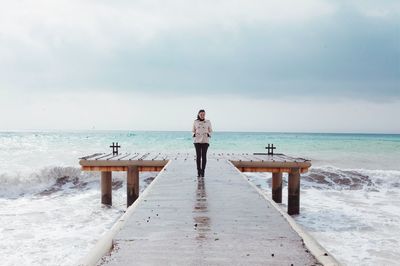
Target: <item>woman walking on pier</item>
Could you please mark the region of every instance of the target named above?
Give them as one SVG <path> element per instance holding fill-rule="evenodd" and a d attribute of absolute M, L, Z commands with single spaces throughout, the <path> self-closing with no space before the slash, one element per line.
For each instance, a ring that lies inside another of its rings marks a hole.
<path fill-rule="evenodd" d="M 207 159 L 207 150 L 209 146 L 209 138 L 211 137 L 212 129 L 210 120 L 205 120 L 205 110 L 202 109 L 198 112 L 197 119 L 194 121 L 192 130 L 193 136 L 193 140 L 196 151 L 196 161 L 197 165 L 198 177 L 204 177 L 204 173 L 206 165 Z"/>

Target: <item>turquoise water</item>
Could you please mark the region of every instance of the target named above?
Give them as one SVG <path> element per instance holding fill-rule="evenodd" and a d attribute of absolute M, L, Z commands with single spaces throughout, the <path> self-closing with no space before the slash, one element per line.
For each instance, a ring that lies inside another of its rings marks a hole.
<path fill-rule="evenodd" d="M 210 152 L 261 152 L 265 151 L 264 147 L 269 143 L 273 143 L 277 148 L 276 152 L 311 159 L 315 165 L 331 165 L 339 167 L 352 168 L 395 170 L 400 170 L 400 135 L 378 134 L 331 134 L 309 133 L 257 133 L 235 132 L 214 132 L 211 142 Z M 122 147 L 121 152 L 151 151 L 164 152 L 193 152 L 193 146 L 190 132 L 122 131 L 89 131 L 85 132 L 0 132 L 0 170 L 8 167 L 7 157 L 12 156 L 18 158 L 21 154 L 30 155 L 34 153 L 45 160 L 55 157 L 61 153 L 70 155 L 60 162 L 63 166 L 67 161 L 71 166 L 76 165 L 77 157 L 96 152 L 106 152 L 110 150 L 108 146 L 113 142 L 119 142 Z M 47 163 L 53 163 L 51 159 Z M 43 166 L 44 161 L 39 163 Z"/>
<path fill-rule="evenodd" d="M 74 265 L 93 246 L 99 236 L 109 228 L 125 209 L 124 196 L 126 192 L 124 173 L 114 173 L 113 178 L 117 185 L 113 193 L 115 202 L 113 209 L 103 209 L 99 203 L 99 178 L 97 173 L 84 173 L 79 170 L 78 158 L 92 153 L 112 151 L 109 147 L 113 141 L 122 145 L 120 152 L 194 152 L 190 130 L 186 132 L 146 131 L 86 131 L 64 132 L 53 131 L 49 132 L 0 132 L 0 207 L 0 237 L 5 244 L 0 246 L 0 257 L 5 258 L 6 265 L 50 265 L 65 261 L 64 265 Z M 400 135 L 374 134 L 267 133 L 231 132 L 215 132 L 212 137 L 209 152 L 263 152 L 266 145 L 273 143 L 277 148 L 276 152 L 312 160 L 312 166 L 309 173 L 302 175 L 301 188 L 301 214 L 294 218 L 341 262 L 347 265 L 396 265 L 400 258 Z M 270 197 L 271 173 L 247 173 L 249 179 Z M 147 178 L 154 178 L 157 173 L 141 173 L 141 189 L 145 189 Z M 286 180 L 283 191 L 283 210 L 286 203 Z"/>

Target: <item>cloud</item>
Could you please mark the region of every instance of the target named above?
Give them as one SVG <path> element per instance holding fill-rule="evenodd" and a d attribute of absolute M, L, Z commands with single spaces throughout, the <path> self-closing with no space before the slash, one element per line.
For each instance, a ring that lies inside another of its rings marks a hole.
<path fill-rule="evenodd" d="M 286 0 L 278 1 L 269 1 L 255 0 L 251 1 L 233 0 L 213 1 L 209 0 L 201 1 L 184 1 L 180 0 L 160 1 L 120 1 L 116 2 L 100 1 L 61 0 L 56 2 L 47 0 L 39 0 L 34 2 L 30 1 L 21 1 L 7 2 L 1 12 L 1 31 L 13 37 L 31 44 L 35 44 L 47 46 L 50 37 L 57 37 L 84 42 L 90 40 L 96 43 L 96 47 L 108 47 L 113 48 L 120 45 L 118 40 L 110 37 L 124 36 L 135 40 L 140 44 L 166 33 L 190 30 L 206 30 L 215 27 L 223 28 L 228 31 L 234 31 L 236 27 L 244 24 L 273 23 L 277 24 L 298 22 L 333 13 L 334 6 L 328 2 L 313 0 L 307 0 L 296 2 Z M 39 36 L 31 33 L 38 29 L 46 30 L 46 36 Z"/>
<path fill-rule="evenodd" d="M 267 98 L 252 99 L 236 96 L 214 97 L 210 95 L 195 95 L 168 97 L 162 95 L 133 92 L 122 92 L 118 93 L 103 91 L 97 92 L 91 91 L 75 92 L 48 93 L 44 94 L 32 92 L 25 92 L 22 98 L 20 93 L 14 92 L 3 93 L 0 98 L 0 113 L 7 114 L 0 117 L 0 130 L 89 130 L 93 129 L 102 130 L 178 130 L 190 132 L 191 125 L 199 109 L 204 108 L 213 123 L 215 131 L 309 132 L 350 132 L 373 133 L 400 133 L 400 123 L 392 123 L 398 119 L 400 111 L 400 100 L 390 103 L 381 104 L 357 99 L 345 99 L 333 101 L 316 101 L 312 99 L 306 99 L 291 101 L 284 99 Z"/>
<path fill-rule="evenodd" d="M 376 2 L 370 1 L 333 2 L 325 1 L 136 1 L 109 2 L 105 1 L 28 1 L 10 2 L 0 12 L 0 90 L 112 91 L 116 92 L 135 91 L 181 95 L 216 94 L 233 94 L 248 97 L 327 97 L 360 98 L 372 100 L 387 100 L 400 98 L 400 49 L 399 39 L 400 11 L 399 4 L 393 1 Z"/>

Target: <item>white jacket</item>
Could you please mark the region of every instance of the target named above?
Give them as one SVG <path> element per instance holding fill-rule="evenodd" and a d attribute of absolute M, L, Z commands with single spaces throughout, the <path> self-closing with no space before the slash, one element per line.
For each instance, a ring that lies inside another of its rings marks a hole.
<path fill-rule="evenodd" d="M 204 119 L 206 120 L 202 121 L 196 119 L 193 124 L 192 132 L 193 134 L 193 142 L 196 143 L 209 143 L 209 139 L 211 136 L 212 132 L 212 128 L 210 120 Z"/>

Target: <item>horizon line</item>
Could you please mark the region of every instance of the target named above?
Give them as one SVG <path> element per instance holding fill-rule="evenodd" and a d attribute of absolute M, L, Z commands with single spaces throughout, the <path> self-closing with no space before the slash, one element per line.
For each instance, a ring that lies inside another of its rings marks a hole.
<path fill-rule="evenodd" d="M 133 132 L 190 132 L 190 130 L 154 130 L 132 129 L 0 129 L 0 133 L 9 133 L 13 132 L 20 133 L 34 133 L 57 132 L 71 132 L 69 133 L 78 132 Z M 400 135 L 400 132 L 396 133 L 386 132 L 356 132 L 358 131 L 350 132 L 341 131 L 333 132 L 327 132 L 305 131 L 246 131 L 222 130 L 218 130 L 213 133 L 257 133 L 280 134 L 339 134 L 348 135 L 352 134 L 367 135 Z"/>

